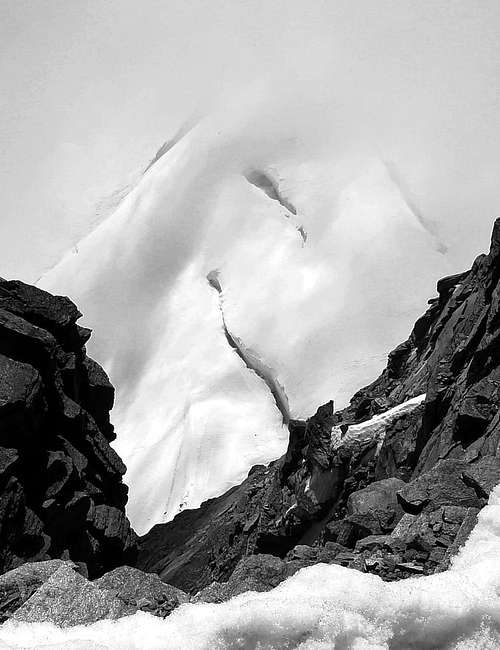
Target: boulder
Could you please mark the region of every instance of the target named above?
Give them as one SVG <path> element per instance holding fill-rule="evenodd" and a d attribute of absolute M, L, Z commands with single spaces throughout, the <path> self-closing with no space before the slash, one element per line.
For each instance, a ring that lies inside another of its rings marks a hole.
<path fill-rule="evenodd" d="M 29 623 L 49 622 L 62 627 L 90 624 L 103 619 L 115 619 L 125 615 L 134 613 L 135 609 L 127 605 L 110 591 L 100 589 L 80 575 L 71 566 L 63 565 L 56 570 L 11 617 L 14 620 Z"/>
<path fill-rule="evenodd" d="M 83 363 L 83 368 L 86 375 L 87 382 L 85 394 L 82 397 L 83 405 L 93 417 L 99 428 L 105 436 L 108 441 L 112 441 L 115 437 L 114 430 L 110 422 L 109 415 L 114 403 L 114 388 L 110 382 L 108 377 L 104 370 L 92 359 L 86 357 Z"/>
<path fill-rule="evenodd" d="M 189 601 L 189 596 L 184 592 L 163 582 L 156 574 L 145 573 L 137 569 L 127 566 L 123 566 L 109 572 L 93 582 L 96 587 L 114 593 L 117 598 L 133 608 L 148 612 L 156 616 L 166 617 L 178 606 Z"/>
<path fill-rule="evenodd" d="M 453 557 L 456 556 L 469 537 L 477 522 L 479 510 L 476 508 L 468 508 L 452 543 L 446 550 L 445 554 L 439 562 L 439 565 L 442 570 L 446 570 L 449 566 Z"/>
<path fill-rule="evenodd" d="M 193 602 L 223 602 L 246 591 L 255 591 L 260 592 L 269 591 L 298 570 L 299 566 L 291 566 L 283 560 L 271 555 L 261 554 L 246 557 L 241 560 L 228 581 L 224 583 L 215 582 L 202 590 L 193 598 Z"/>
<path fill-rule="evenodd" d="M 403 515 L 403 511 L 397 497 L 398 492 L 406 485 L 402 480 L 395 478 L 389 478 L 374 482 L 365 488 L 352 493 L 347 500 L 347 514 L 350 520 L 361 525 L 375 535 L 391 532 Z"/>
<path fill-rule="evenodd" d="M 38 444 L 36 438 L 42 426 L 46 408 L 44 397 L 42 391 L 43 384 L 39 372 L 29 364 L 13 360 L 4 355 L 0 354 L 0 443 L 3 447 L 14 448 L 24 447 L 33 443 Z"/>
<path fill-rule="evenodd" d="M 335 542 L 327 542 L 322 546 L 310 546 L 301 544 L 296 546 L 286 554 L 285 559 L 289 566 L 295 569 L 296 567 L 301 568 L 317 563 L 335 563 L 339 554 L 345 553 L 349 553 L 350 549 Z"/>
<path fill-rule="evenodd" d="M 92 519 L 92 525 L 98 536 L 105 539 L 108 543 L 113 544 L 128 550 L 134 546 L 136 542 L 136 536 L 134 532 L 131 528 L 130 523 L 123 511 L 115 507 L 103 504 L 95 507 Z"/>
<path fill-rule="evenodd" d="M 377 549 L 381 549 L 389 546 L 392 539 L 390 535 L 371 535 L 362 539 L 357 542 L 355 547 L 356 551 L 362 552 L 367 551 L 373 551 Z"/>
<path fill-rule="evenodd" d="M 387 427 L 382 445 L 376 460 L 375 478 L 380 479 L 388 477 L 396 477 L 405 481 L 410 480 L 414 468 L 417 462 L 421 444 L 421 434 L 422 418 L 424 411 L 424 405 L 422 404 L 412 411 L 404 414 L 390 423 Z"/>
<path fill-rule="evenodd" d="M 457 540 L 464 521 L 470 516 L 472 512 L 477 513 L 478 509 L 459 506 L 442 506 L 433 511 L 424 511 L 417 515 L 405 514 L 391 535 L 390 544 L 393 548 L 396 544 L 405 555 L 405 559 L 415 559 L 415 551 L 419 552 L 419 559 L 424 560 L 428 559 L 435 564 L 441 564 L 448 549 L 452 547 L 458 549 L 465 540 Z M 440 553 L 435 553 L 436 549 L 441 549 Z"/>
<path fill-rule="evenodd" d="M 0 623 L 6 620 L 30 598 L 37 589 L 41 586 L 61 567 L 66 566 L 74 570 L 78 570 L 78 567 L 71 562 L 67 562 L 60 560 L 51 560 L 33 563 L 27 563 L 0 576 Z"/>
<path fill-rule="evenodd" d="M 362 539 L 373 534 L 373 528 L 376 527 L 373 519 L 369 516 L 365 517 L 364 515 L 345 516 L 336 528 L 338 532 L 336 538 L 332 537 L 330 541 L 335 541 L 339 544 L 348 548 L 354 548 L 358 540 Z M 330 532 L 333 530 L 330 527 Z"/>
<path fill-rule="evenodd" d="M 482 458 L 478 461 L 469 465 L 463 470 L 462 477 L 463 481 L 474 489 L 478 495 L 487 498 L 494 487 L 500 483 L 500 457 L 488 455 Z"/>
<path fill-rule="evenodd" d="M 19 454 L 17 450 L 12 448 L 8 448 L 0 447 L 0 481 L 3 480 L 12 475 L 16 464 L 19 458 Z"/>
<path fill-rule="evenodd" d="M 73 302 L 66 297 L 53 295 L 36 287 L 15 280 L 9 281 L 1 279 L 0 284 L 0 307 L 4 308 L 34 324 L 50 332 L 59 334 L 74 325 L 81 315 Z"/>
<path fill-rule="evenodd" d="M 60 494 L 70 481 L 75 478 L 74 466 L 71 457 L 62 451 L 49 451 L 47 463 L 47 479 L 48 487 L 45 494 L 46 499 L 53 498 Z"/>
<path fill-rule="evenodd" d="M 422 474 L 398 492 L 398 498 L 404 510 L 411 514 L 418 514 L 424 510 L 431 511 L 435 510 L 441 506 L 452 505 L 466 507 L 483 507 L 485 500 L 479 497 L 473 487 L 464 482 L 462 476 L 469 466 L 465 461 L 457 460 L 441 460 L 429 471 Z"/>

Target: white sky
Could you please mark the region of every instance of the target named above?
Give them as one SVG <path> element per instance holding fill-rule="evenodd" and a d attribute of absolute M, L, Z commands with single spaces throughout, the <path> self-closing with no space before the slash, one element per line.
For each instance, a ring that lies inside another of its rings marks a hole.
<path fill-rule="evenodd" d="M 435 220 L 458 266 L 469 264 L 473 255 L 485 248 L 494 215 L 500 212 L 499 180 L 500 2 L 494 1 L 322 0 L 145 0 L 1 0 L 0 5 L 0 77 L 1 81 L 0 168 L 2 199 L 0 222 L 0 275 L 33 281 L 85 232 L 102 212 L 98 204 L 135 175 L 185 118 L 208 107 L 212 101 L 265 76 L 285 79 L 291 99 L 295 83 L 298 92 L 325 93 L 343 105 L 360 105 L 373 116 L 381 139 L 376 143 L 397 160 L 426 217 Z"/>

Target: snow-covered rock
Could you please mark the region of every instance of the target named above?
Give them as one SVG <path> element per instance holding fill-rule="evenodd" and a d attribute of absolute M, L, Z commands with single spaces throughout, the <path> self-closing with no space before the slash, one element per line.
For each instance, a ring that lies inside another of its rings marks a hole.
<path fill-rule="evenodd" d="M 426 395 L 422 394 L 373 417 L 369 420 L 356 424 L 350 425 L 344 434 L 339 427 L 332 428 L 332 439 L 334 448 L 342 446 L 351 448 L 354 445 L 364 448 L 376 441 L 376 451 L 378 452 L 383 444 L 386 430 L 388 425 L 395 420 L 406 414 L 413 412 L 418 406 L 424 403 Z"/>

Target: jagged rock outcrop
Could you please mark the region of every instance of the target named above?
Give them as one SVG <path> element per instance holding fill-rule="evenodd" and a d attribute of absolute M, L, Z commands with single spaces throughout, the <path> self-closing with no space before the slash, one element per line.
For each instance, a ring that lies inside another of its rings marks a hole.
<path fill-rule="evenodd" d="M 182 591 L 165 583 L 155 574 L 145 573 L 135 568 L 127 566 L 123 566 L 113 570 L 91 583 L 100 589 L 110 592 L 134 611 L 144 611 L 159 617 L 165 618 L 178 606 L 189 601 L 189 597 Z"/>
<path fill-rule="evenodd" d="M 139 554 L 137 566 L 143 571 L 156 572 L 164 581 L 191 593 L 195 593 L 215 580 L 223 581 L 229 577 L 241 558 L 247 554 L 260 553 L 275 553 L 280 541 L 266 536 L 273 523 L 283 509 L 283 499 L 290 498 L 283 492 L 279 476 L 274 467 L 256 466 L 242 485 L 232 489 L 222 496 L 205 502 L 199 509 L 182 511 L 172 522 L 154 527 L 145 537 L 146 543 Z M 294 540 L 284 537 L 288 551 L 294 544 Z"/>
<path fill-rule="evenodd" d="M 81 313 L 68 298 L 56 296 L 21 282 L 0 279 L 0 573 L 28 562 L 59 558 L 85 564 L 91 578 L 124 563 L 134 563 L 136 554 L 136 537 L 126 517 L 127 488 L 121 481 L 126 468 L 109 443 L 116 437 L 108 416 L 114 397 L 114 390 L 102 368 L 85 354 L 85 345 L 91 331 L 76 325 Z"/>
<path fill-rule="evenodd" d="M 155 574 L 147 574 L 127 566 L 120 567 L 91 582 L 82 573 L 82 568 L 70 561 L 52 560 L 26 564 L 0 576 L 0 621 L 12 620 L 31 623 L 49 622 L 64 627 L 88 624 L 105 619 L 115 619 L 142 611 L 164 618 L 180 605 L 189 601 L 189 597 L 181 591 L 164 583 Z"/>
<path fill-rule="evenodd" d="M 348 408 L 336 413 L 331 402 L 323 406 L 307 422 L 291 421 L 288 453 L 267 467 L 256 466 L 241 485 L 191 511 L 184 511 L 170 523 L 158 525 L 140 540 L 138 567 L 157 572 L 166 582 L 217 601 L 238 590 L 232 575 L 245 557 L 255 555 L 255 562 L 269 568 L 268 555 L 276 556 L 279 566 L 273 574 L 286 577 L 290 569 L 279 563 L 294 561 L 294 568 L 318 561 L 335 562 L 377 574 L 389 580 L 443 570 L 472 529 L 478 513 L 494 485 L 500 481 L 500 219 L 496 220 L 489 254 L 479 256 L 469 271 L 442 279 L 426 313 L 417 322 L 407 341 L 390 353 L 386 369 L 377 380 L 357 393 Z"/>
<path fill-rule="evenodd" d="M 94 623 L 103 619 L 115 619 L 125 615 L 132 614 L 135 610 L 116 597 L 113 592 L 100 589 L 76 572 L 69 562 L 56 570 L 10 618 L 14 620 L 29 623 L 38 623 L 49 622 L 62 627 Z"/>
<path fill-rule="evenodd" d="M 60 560 L 50 560 L 33 563 L 27 563 L 0 576 L 0 623 L 2 623 L 10 618 L 57 570 L 66 565 L 71 567 L 73 570 L 81 572 L 83 568 L 71 562 Z"/>

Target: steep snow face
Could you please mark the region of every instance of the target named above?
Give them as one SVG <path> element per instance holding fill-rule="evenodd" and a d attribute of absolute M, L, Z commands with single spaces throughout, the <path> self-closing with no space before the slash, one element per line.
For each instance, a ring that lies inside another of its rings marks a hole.
<path fill-rule="evenodd" d="M 270 385 L 277 387 L 291 417 L 307 417 L 322 403 L 334 398 L 338 407 L 382 369 L 387 352 L 404 337 L 434 288 L 435 278 L 449 271 L 442 248 L 405 198 L 382 162 L 374 158 L 344 165 L 338 156 L 299 154 L 276 140 L 257 147 L 259 136 L 248 124 L 231 127 L 207 117 L 161 156 L 116 210 L 39 282 L 42 287 L 75 299 L 94 331 L 90 352 L 106 369 L 118 391 L 113 418 L 118 434 L 116 448 L 128 467 L 126 480 L 130 487 L 128 514 L 140 534 L 156 523 L 170 519 L 183 507 L 197 507 L 203 500 L 219 494 L 244 478 L 251 466 L 278 457 L 286 448 L 288 433 Z M 226 329 L 244 352 L 266 370 L 266 378 L 253 371 L 229 341 Z M 206 276 L 216 268 L 221 291 L 214 291 Z M 224 325 L 221 320 L 220 299 L 224 308 Z"/>
<path fill-rule="evenodd" d="M 495 650 L 500 646 L 500 485 L 490 495 L 489 505 L 481 511 L 476 528 L 449 570 L 441 574 L 387 583 L 376 576 L 340 566 L 319 564 L 302 570 L 268 593 L 247 592 L 223 604 L 185 604 L 164 620 L 142 613 L 115 621 L 104 621 L 90 626 L 61 629 L 49 624 L 27 624 L 7 622 L 0 629 L 0 648 L 108 648 L 134 650 L 140 648 L 174 650 L 196 650 L 248 648 L 265 648 L 269 650 L 325 650 L 338 647 L 347 650 L 395 650 L 440 648 L 448 650 Z"/>

